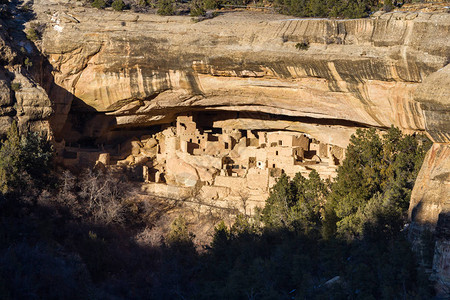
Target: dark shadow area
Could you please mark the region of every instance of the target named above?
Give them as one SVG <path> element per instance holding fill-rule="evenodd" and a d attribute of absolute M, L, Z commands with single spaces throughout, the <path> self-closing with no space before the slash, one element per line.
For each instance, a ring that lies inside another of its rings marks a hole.
<path fill-rule="evenodd" d="M 418 211 L 420 211 L 423 205 L 423 202 L 421 201 L 419 201 L 416 206 L 414 206 L 411 212 L 411 216 L 410 217 L 411 221 L 415 221 L 416 219 L 416 218 Z"/>
<path fill-rule="evenodd" d="M 197 252 L 191 240 L 167 241 L 160 247 L 143 246 L 134 242 L 134 236 L 144 225 L 131 218 L 123 225 L 102 225 L 90 223 L 72 214 L 61 205 L 31 205 L 21 204 L 12 199 L 1 203 L 0 226 L 0 295 L 2 299 L 211 299 L 356 299 L 364 296 L 376 299 L 431 299 L 432 291 L 425 278 L 418 272 L 414 257 L 407 240 L 400 236 L 393 238 L 376 235 L 349 243 L 338 239 L 319 240 L 314 236 L 282 228 L 255 233 L 245 225 L 216 231 L 213 243 L 202 253 Z"/>
<path fill-rule="evenodd" d="M 281 121 L 296 122 L 308 124 L 330 126 L 339 126 L 353 128 L 366 128 L 368 125 L 345 120 L 335 119 L 303 117 L 294 117 L 288 116 L 246 111 L 241 111 L 237 112 L 224 110 L 212 110 L 201 107 L 192 106 L 188 108 L 178 107 L 174 107 L 170 109 L 170 116 L 168 116 L 167 109 L 161 110 L 156 109 L 151 112 L 152 115 L 167 115 L 167 117 L 157 123 L 141 124 L 135 124 L 117 125 L 115 116 L 109 116 L 102 112 L 98 112 L 93 108 L 69 93 L 69 96 L 73 98 L 72 104 L 62 131 L 57 135 L 60 139 L 64 138 L 67 142 L 80 144 L 84 147 L 97 144 L 114 144 L 121 143 L 130 138 L 145 135 L 153 134 L 161 130 L 164 125 L 174 125 L 176 115 L 188 113 L 195 113 L 199 127 L 212 131 L 214 133 L 218 133 L 223 129 L 214 127 L 213 123 L 223 121 L 241 119 L 244 127 L 248 123 L 256 128 L 251 128 L 257 130 L 276 131 L 277 129 L 267 128 L 264 121 Z M 58 93 L 63 94 L 68 92 L 59 87 L 55 87 L 52 92 L 58 90 Z M 261 124 L 257 125 L 260 120 Z"/>
<path fill-rule="evenodd" d="M 296 116 L 290 116 L 248 111 L 242 110 L 238 112 L 223 110 L 218 110 L 208 109 L 208 112 L 197 107 L 193 107 L 191 111 L 197 112 L 199 125 L 205 127 L 212 127 L 212 123 L 218 121 L 223 121 L 229 119 L 242 119 L 245 121 L 246 119 L 258 121 L 258 120 L 265 121 L 287 121 L 304 123 L 309 124 L 322 125 L 339 126 L 357 128 L 367 128 L 368 125 L 347 120 L 326 118 L 319 118 Z"/>
<path fill-rule="evenodd" d="M 35 18 L 36 14 L 33 12 L 32 7 L 33 1 L 28 2 L 24 5 L 25 1 L 11 0 L 13 1 L 4 1 L 0 2 L 0 4 L 3 4 L 7 6 L 2 12 L 2 21 L 8 25 L 10 32 L 19 32 L 17 33 L 23 32 L 25 28 L 24 24 Z"/>
<path fill-rule="evenodd" d="M 446 240 L 450 240 L 450 212 L 441 212 L 439 215 L 437 224 L 436 225 L 436 234 L 437 238 L 443 239 Z"/>
<path fill-rule="evenodd" d="M 4 174 L 0 183 L 0 299 L 381 299 L 432 299 L 434 294 L 432 285 L 411 248 L 403 225 L 408 198 L 398 192 L 412 189 L 405 181 L 414 183 L 416 168 L 403 162 L 414 161 L 420 164 L 427 149 L 421 149 L 411 136 L 403 136 L 398 129 L 392 128 L 380 139 L 375 130 L 359 131 L 348 148 L 348 155 L 334 183 L 322 180 L 314 170 L 305 178 L 299 173 L 292 179 L 281 173 L 262 209 L 251 216 L 241 214 L 228 216 L 235 217 L 230 227 L 211 219 L 211 226 L 217 225 L 210 245 L 195 245 L 183 215 L 166 224 L 168 231 L 152 231 L 161 227 L 160 220 L 181 203 L 167 199 L 141 199 L 138 185 L 132 194 L 133 184 L 121 173 L 88 170 L 75 176 L 69 172 L 52 168 L 50 156 L 43 165 L 42 160 L 50 150 L 45 140 L 38 140 L 35 134 L 28 134 L 20 144 L 18 130 L 12 130 L 0 149 L 0 174 Z M 404 173 L 401 178 L 386 174 L 387 164 L 380 155 L 382 148 L 397 168 L 392 174 Z M 373 178 L 381 179 L 370 191 L 367 182 L 373 182 Z M 398 152 L 405 153 L 404 147 L 411 150 L 407 156 L 391 155 Z M 361 161 L 370 154 L 371 160 Z M 375 161 L 386 165 L 368 164 Z"/>

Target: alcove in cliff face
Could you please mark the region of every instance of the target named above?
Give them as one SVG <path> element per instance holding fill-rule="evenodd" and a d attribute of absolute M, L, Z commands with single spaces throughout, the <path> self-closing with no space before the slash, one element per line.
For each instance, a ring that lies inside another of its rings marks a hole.
<path fill-rule="evenodd" d="M 322 124 L 319 120 L 344 120 L 365 126 L 388 127 L 393 124 L 408 132 L 425 130 L 422 108 L 411 96 L 424 79 L 447 64 L 450 46 L 447 38 L 450 26 L 449 16 L 445 14 L 426 15 L 422 14 L 392 13 L 361 20 L 289 19 L 278 14 L 230 13 L 202 22 L 192 23 L 188 17 L 166 17 L 84 9 L 82 13 L 70 12 L 71 18 L 60 12 L 52 14 L 51 8 L 44 8 L 36 14 L 50 24 L 43 36 L 42 49 L 53 69 L 54 81 L 57 86 L 71 93 L 72 98 L 56 93 L 50 93 L 56 107 L 52 122 L 54 131 L 59 134 L 62 130 L 71 107 L 72 99 L 113 118 L 102 121 L 110 128 L 135 128 L 171 123 L 179 112 L 203 110 L 254 112 L 284 117 L 313 118 L 311 123 Z M 305 40 L 309 42 L 309 49 L 300 50 L 294 45 Z M 104 132 L 103 125 L 95 130 Z"/>
<path fill-rule="evenodd" d="M 63 128 L 57 136 L 58 141 L 63 139 L 70 143 L 77 143 L 87 146 L 87 143 L 96 144 L 107 144 L 112 145 L 123 142 L 128 139 L 145 135 L 154 134 L 168 127 L 176 124 L 176 120 L 179 115 L 194 114 L 198 125 L 202 128 L 216 132 L 222 132 L 222 128 L 235 128 L 244 132 L 248 130 L 259 131 L 272 131 L 281 130 L 306 133 L 319 140 L 345 148 L 351 135 L 359 128 L 364 128 L 368 126 L 351 121 L 335 119 L 320 119 L 309 117 L 299 117 L 250 111 L 219 110 L 200 108 L 196 108 L 177 110 L 171 110 L 171 115 L 158 120 L 117 125 L 116 117 L 104 112 L 99 112 L 89 108 L 85 105 L 78 105 L 83 102 L 75 101 L 72 105 Z M 145 115 L 137 115 L 129 118 L 150 118 Z"/>
<path fill-rule="evenodd" d="M 49 94 L 56 108 L 51 124 L 57 137 L 74 143 L 119 145 L 129 138 L 160 133 L 182 113 L 200 112 L 200 122 L 214 123 L 210 128 L 217 130 L 228 128 L 243 130 L 290 131 L 304 133 L 321 142 L 345 148 L 352 133 L 359 127 L 387 128 L 393 124 L 408 133 L 426 131 L 437 144 L 432 148 L 448 146 L 449 102 L 448 63 L 450 59 L 450 14 L 388 13 L 360 20 L 291 19 L 277 14 L 231 13 L 193 24 L 188 17 L 166 17 L 87 9 L 70 11 L 70 18 L 63 12 L 44 5 L 37 10 L 37 17 L 49 25 L 43 36 L 42 49 L 52 66 L 55 84 L 70 93 L 71 97 L 61 96 L 57 91 Z M 446 206 L 430 193 L 416 193 L 425 196 L 413 201 L 417 212 L 435 200 L 439 207 L 429 221 L 434 224 Z M 437 159 L 428 164 L 429 169 L 440 169 L 447 160 Z M 306 49 L 299 49 L 295 45 L 306 40 L 310 46 Z M 448 184 L 441 180 L 439 185 L 448 191 Z M 419 186 L 426 188 L 427 176 Z"/>

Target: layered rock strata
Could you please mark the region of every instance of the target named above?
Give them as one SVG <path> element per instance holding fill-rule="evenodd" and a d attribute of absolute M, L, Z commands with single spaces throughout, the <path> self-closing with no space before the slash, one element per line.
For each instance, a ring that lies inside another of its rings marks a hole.
<path fill-rule="evenodd" d="M 450 32 L 450 16 L 446 14 L 415 14 L 402 13 L 386 14 L 370 19 L 341 21 L 337 20 L 291 19 L 285 16 L 244 13 L 229 13 L 194 24 L 188 17 L 167 17 L 103 11 L 80 8 L 65 12 L 54 6 L 42 6 L 50 15 L 39 14 L 40 18 L 48 17 L 49 25 L 44 35 L 43 49 L 54 69 L 55 82 L 84 104 L 77 107 L 77 111 L 95 111 L 110 115 L 106 125 L 98 126 L 95 135 L 101 135 L 112 128 L 140 127 L 172 122 L 178 113 L 193 110 L 242 111 L 263 113 L 294 118 L 307 117 L 320 127 L 337 141 L 348 139 L 349 134 L 327 126 L 330 121 L 346 120 L 354 126 L 370 126 L 385 127 L 393 124 L 409 132 L 425 130 L 422 109 L 411 96 L 423 79 L 445 66 L 449 60 L 450 43 L 447 37 Z M 53 93 L 58 109 L 52 124 L 57 132 L 62 129 L 72 101 Z M 308 46 L 303 51 L 299 45 L 303 43 Z"/>
<path fill-rule="evenodd" d="M 285 16 L 244 13 L 227 13 L 195 24 L 188 17 L 167 17 L 103 11 L 80 8 L 65 10 L 58 7 L 41 5 L 38 10 L 39 18 L 47 19 L 49 25 L 44 35 L 43 49 L 54 69 L 55 82 L 73 97 L 62 96 L 54 91 L 49 91 L 58 108 L 52 124 L 61 138 L 87 136 L 106 141 L 113 137 L 112 130 L 139 128 L 174 122 L 177 115 L 191 111 L 211 111 L 220 117 L 235 111 L 235 117 L 216 118 L 216 127 L 232 127 L 243 130 L 288 130 L 304 132 L 326 143 L 345 147 L 355 128 L 367 126 L 384 127 L 394 124 L 406 132 L 426 131 L 435 143 L 427 157 L 414 190 L 410 209 L 413 225 L 429 224 L 434 231 L 442 215 L 446 214 L 448 187 L 449 98 L 450 14 L 404 13 L 375 14 L 371 19 L 352 20 L 293 19 Z"/>
<path fill-rule="evenodd" d="M 24 36 L 12 37 L 8 32 L 9 27 L 0 19 L 0 134 L 5 134 L 13 120 L 16 120 L 19 126 L 23 130 L 28 130 L 39 131 L 49 133 L 51 132 L 48 120 L 53 112 L 52 104 L 45 90 L 34 80 L 32 75 L 28 72 L 27 67 L 23 62 L 25 56 L 33 57 L 33 48 L 29 41 L 24 40 Z M 21 48 L 23 53 L 17 51 Z M 30 61 L 27 62 L 30 66 Z"/>
<path fill-rule="evenodd" d="M 424 261 L 424 265 L 432 269 L 432 275 L 436 282 L 438 295 L 445 297 L 450 291 L 450 184 L 450 64 L 429 76 L 414 93 L 414 99 L 420 103 L 424 116 L 426 129 L 431 138 L 435 142 L 427 154 L 415 184 L 410 201 L 409 215 L 412 222 L 411 231 L 411 238 L 416 249 L 424 249 L 423 238 L 429 231 L 434 234 L 434 244 L 429 246 L 434 253 L 433 261 Z"/>

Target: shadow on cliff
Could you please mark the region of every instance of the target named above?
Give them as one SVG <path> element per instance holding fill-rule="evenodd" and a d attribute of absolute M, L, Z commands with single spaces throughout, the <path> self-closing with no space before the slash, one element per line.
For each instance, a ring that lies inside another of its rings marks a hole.
<path fill-rule="evenodd" d="M 9 26 L 10 31 L 14 31 L 15 30 L 19 32 L 24 30 L 25 28 L 24 24 L 36 18 L 36 14 L 32 10 L 33 1 L 27 1 L 25 4 L 25 1 L 12 0 L 6 3 L 7 9 L 3 11 L 3 17 L 4 15 L 3 21 L 9 25 L 15 25 L 13 26 Z M 3 4 L 5 2 L 0 1 L 0 4 Z"/>
<path fill-rule="evenodd" d="M 91 121 L 101 116 L 103 126 L 115 127 L 115 118 L 106 116 L 97 112 L 95 109 L 85 104 L 71 92 L 55 83 L 54 72 L 57 72 L 46 58 L 36 46 L 35 42 L 39 43 L 45 29 L 46 25 L 38 21 L 32 21 L 37 17 L 32 8 L 33 1 L 27 2 L 14 0 L 6 4 L 5 9 L 1 11 L 2 17 L 2 21 L 5 25 L 10 37 L 8 42 L 13 48 L 16 55 L 11 64 L 15 72 L 9 71 L 5 70 L 11 82 L 15 77 L 14 72 L 20 73 L 43 87 L 52 103 L 53 113 L 49 120 L 56 141 L 60 141 L 66 138 L 78 141 L 81 139 L 81 144 L 93 147 L 96 139 L 90 138 L 103 129 L 98 127 L 95 121 Z M 74 126 L 67 126 L 66 121 L 74 109 L 78 112 L 78 119 L 70 119 Z M 84 140 L 81 137 L 86 136 Z M 28 23 L 27 27 L 24 25 Z"/>

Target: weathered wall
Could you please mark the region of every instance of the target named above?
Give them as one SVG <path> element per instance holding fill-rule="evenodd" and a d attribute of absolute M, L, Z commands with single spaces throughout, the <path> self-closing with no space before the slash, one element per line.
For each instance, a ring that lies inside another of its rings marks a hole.
<path fill-rule="evenodd" d="M 49 18 L 49 27 L 44 34 L 43 49 L 53 67 L 55 82 L 86 104 L 81 110 L 90 108 L 113 115 L 115 120 L 108 127 L 144 126 L 172 121 L 175 113 L 185 110 L 253 111 L 291 117 L 310 117 L 320 124 L 332 120 L 345 120 L 372 126 L 389 126 L 393 124 L 409 131 L 425 129 L 422 109 L 411 96 L 423 79 L 447 65 L 450 53 L 450 16 L 446 14 L 385 14 L 378 18 L 340 21 L 336 20 L 295 19 L 273 14 L 230 13 L 194 24 L 189 17 L 166 17 L 94 10 L 84 8 L 72 9 L 67 15 L 50 6 L 42 6 L 42 10 L 50 11 L 51 15 L 39 14 L 39 18 Z M 53 125 L 55 129 L 61 129 L 70 106 L 70 100 L 49 92 L 58 105 Z M 294 46 L 304 40 L 310 45 L 308 50 L 299 50 Z M 334 131 L 325 127 L 330 136 Z"/>
<path fill-rule="evenodd" d="M 409 214 L 411 219 L 420 224 L 429 225 L 436 225 L 441 212 L 450 213 L 450 145 L 446 144 L 439 144 L 435 143 L 427 154 L 422 167 L 417 178 L 416 183 L 411 198 Z"/>
<path fill-rule="evenodd" d="M 29 129 L 39 131 L 50 132 L 48 120 L 53 112 L 52 104 L 45 90 L 35 82 L 22 62 L 24 58 L 24 54 L 17 53 L 17 39 L 10 36 L 7 25 L 3 21 L 3 17 L 0 13 L 0 46 L 0 134 L 6 133 L 11 123 L 16 120 L 20 129 Z M 31 49 L 31 44 L 22 44 L 23 51 L 27 51 Z"/>
<path fill-rule="evenodd" d="M 450 288 L 450 275 L 449 271 L 450 251 L 450 143 L 450 65 L 447 66 L 427 77 L 414 94 L 414 100 L 420 102 L 424 116 L 426 131 L 435 143 L 426 155 L 424 162 L 415 183 L 410 202 L 409 214 L 411 222 L 413 247 L 421 249 L 421 236 L 428 230 L 434 233 L 434 259 L 427 267 L 432 268 L 432 275 L 436 282 L 436 287 L 440 296 L 448 295 Z"/>

